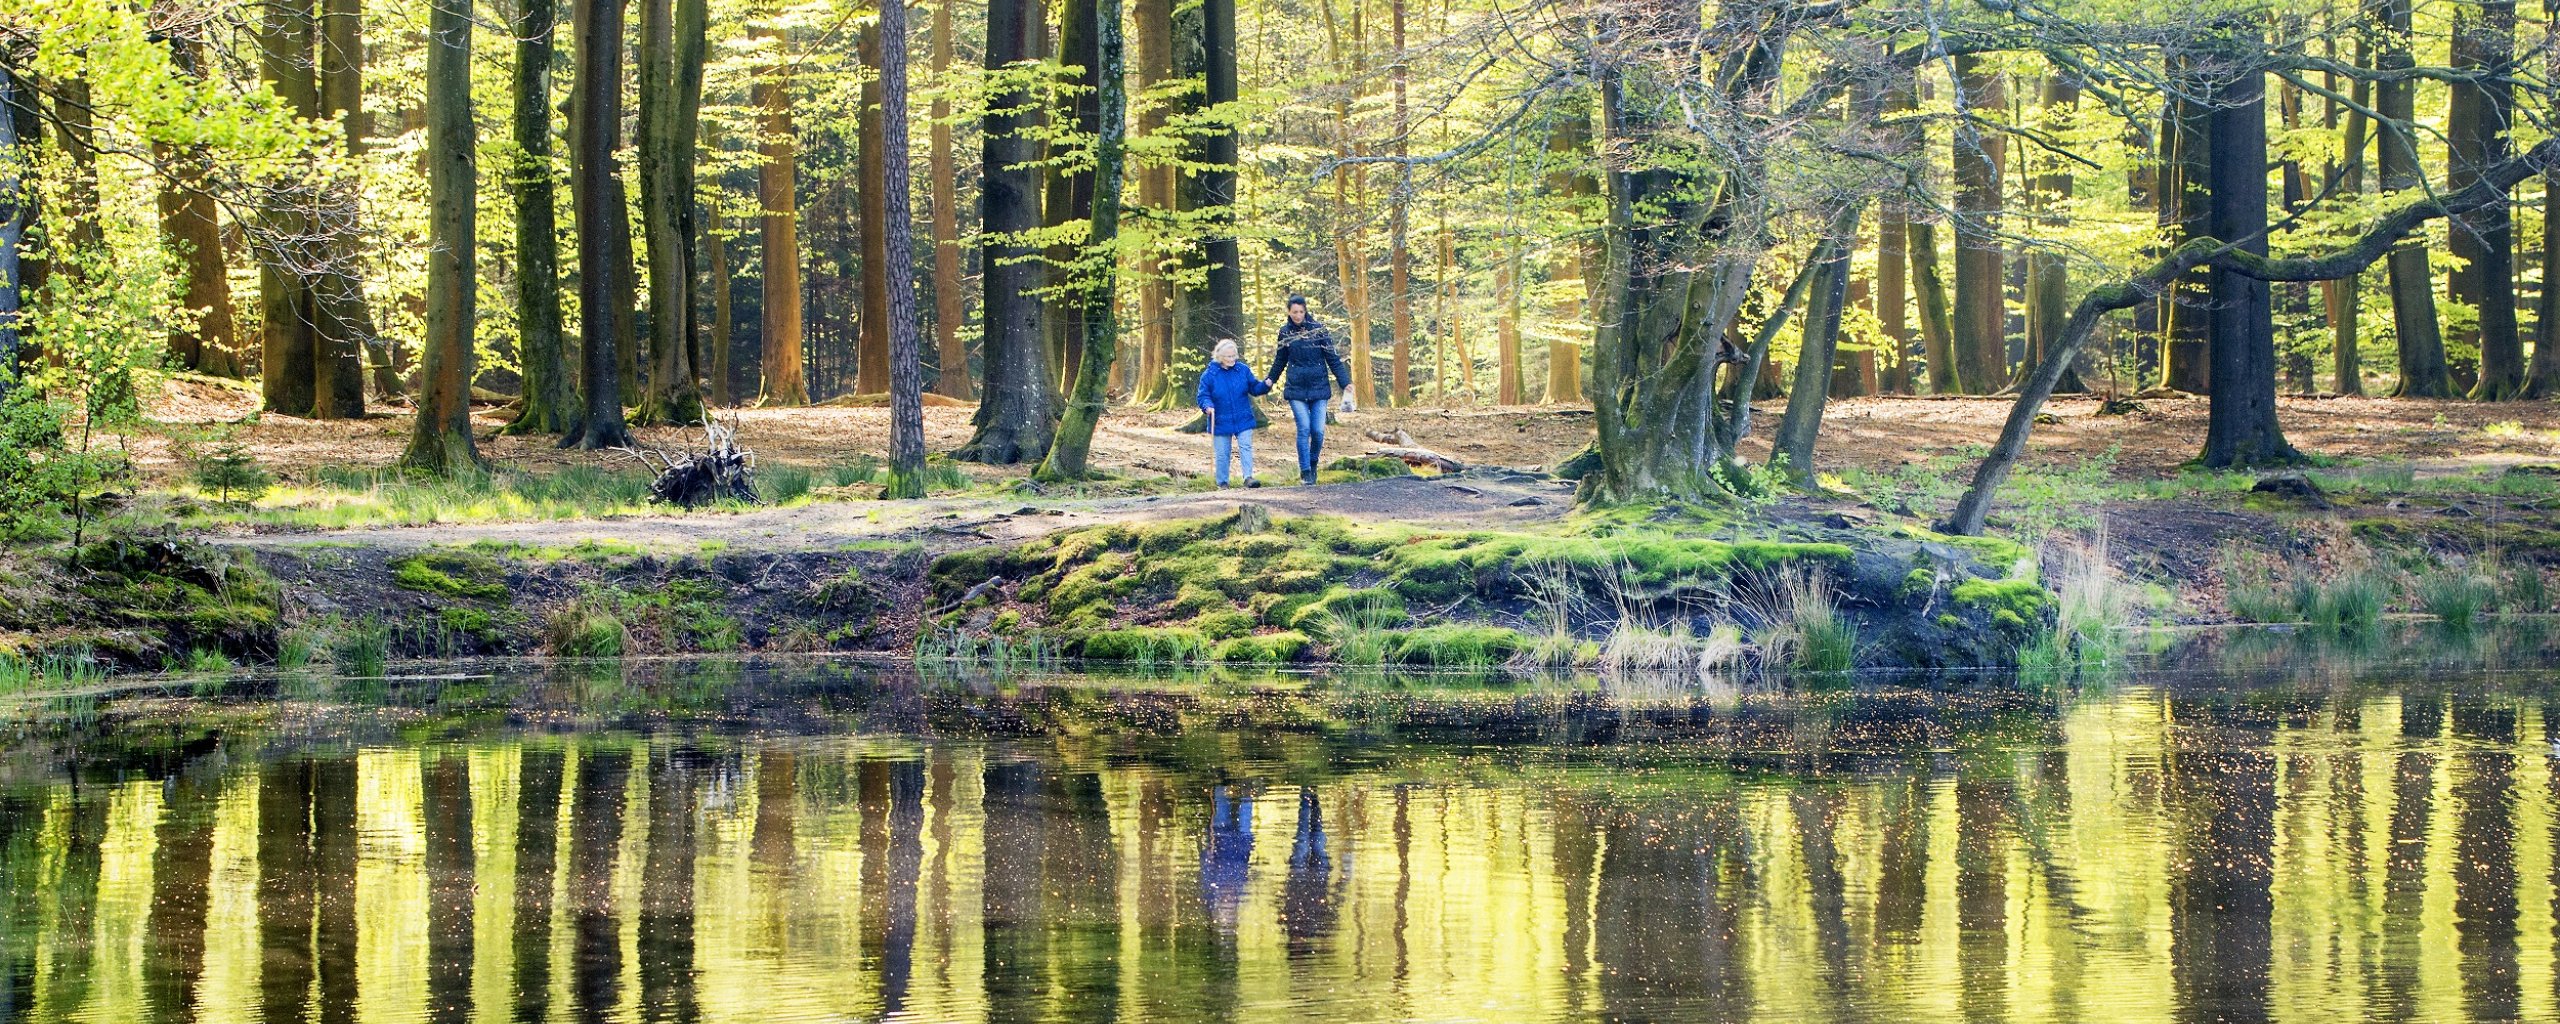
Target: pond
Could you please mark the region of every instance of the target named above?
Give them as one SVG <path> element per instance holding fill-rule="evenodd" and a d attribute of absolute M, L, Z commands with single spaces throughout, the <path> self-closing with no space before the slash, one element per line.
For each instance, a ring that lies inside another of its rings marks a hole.
<path fill-rule="evenodd" d="M 1998 680 L 1875 680 L 1828 692 L 1657 684 L 1327 677 L 991 680 L 840 663 L 453 666 L 444 679 L 268 679 L 17 704 L 0 713 L 0 1021 L 995 1021 L 2560 1020 L 2559 685 L 2540 642 L 2473 644 L 2462 657 L 2409 657 L 2398 643 L 2338 657 L 2276 637 L 2056 689 Z"/>

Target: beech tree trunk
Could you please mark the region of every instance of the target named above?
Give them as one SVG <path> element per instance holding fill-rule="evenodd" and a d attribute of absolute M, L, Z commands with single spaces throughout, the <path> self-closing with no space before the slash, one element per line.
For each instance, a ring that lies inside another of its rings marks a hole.
<path fill-rule="evenodd" d="M 716 407 L 726 408 L 736 405 L 732 373 L 734 310 L 727 238 L 722 233 L 723 219 L 715 210 L 707 219 L 702 244 L 706 250 L 707 278 L 710 284 L 713 315 L 709 351 L 710 402 Z"/>
<path fill-rule="evenodd" d="M 2208 233 L 2203 203 L 2196 197 L 2207 169 L 2207 149 L 2203 143 L 2205 111 L 2190 98 L 2171 100 L 2160 135 L 2158 223 L 2174 244 Z M 2160 299 L 2158 320 L 2162 338 L 2161 353 L 2162 385 L 2196 395 L 2211 391 L 2205 273 L 2197 269 L 2173 285 Z M 2188 70 L 2191 60 L 2183 55 L 2171 58 L 2171 74 L 2187 90 L 2202 91 Z"/>
<path fill-rule="evenodd" d="M 2410 237 L 2390 255 L 2386 265 L 2396 333 L 2400 380 L 2393 394 L 2403 397 L 2451 397 L 2455 394 L 2434 300 L 2434 289 L 2424 237 Z M 2379 145 L 2377 161 L 2383 190 L 2390 194 L 2421 186 L 2423 173 L 2417 150 L 2419 136 L 2414 125 L 2414 81 L 2385 79 L 2376 83 L 2376 111 L 2385 123 L 2375 125 Z M 2412 68 L 2410 0 L 2369 0 L 2367 20 L 2379 26 L 2375 67 L 2385 73 Z"/>
<path fill-rule="evenodd" d="M 2360 359 L 2361 273 L 2323 283 L 2325 310 L 2331 327 L 2333 366 L 2336 393 L 2346 397 L 2363 395 Z M 2365 154 L 2369 129 L 2365 109 L 2370 106 L 2371 82 L 2358 77 L 2351 86 L 2352 107 L 2346 110 L 2343 163 L 2338 167 L 2340 192 L 2351 196 L 2365 193 Z M 2366 37 L 2359 35 L 2355 42 L 2354 62 L 2360 68 L 2370 60 Z M 2325 124 L 2337 128 L 2341 105 L 2333 98 L 2325 104 Z"/>
<path fill-rule="evenodd" d="M 312 198 L 303 183 L 287 181 L 270 184 L 272 198 L 262 208 L 257 233 L 259 241 L 261 328 L 261 390 L 266 410 L 283 415 L 309 417 L 315 410 L 317 336 L 313 295 L 304 271 L 320 261 L 310 249 Z M 311 55 L 314 32 L 311 0 L 279 0 L 265 7 L 258 44 L 264 80 L 297 117 L 317 118 L 320 100 Z"/>
<path fill-rule="evenodd" d="M 322 418 L 360 418 L 364 413 L 365 364 L 370 355 L 376 389 L 386 401 L 398 397 L 404 389 L 392 364 L 389 344 L 377 331 L 363 289 L 361 183 L 350 177 L 327 182 L 324 202 L 315 209 L 324 259 L 309 279 L 315 318 L 315 416 Z M 361 103 L 363 55 L 360 0 L 323 0 L 315 55 L 321 116 L 338 121 L 347 156 L 362 156 L 372 129 Z"/>
<path fill-rule="evenodd" d="M 1140 342 L 1134 366 L 1132 395 L 1136 401 L 1160 408 L 1178 408 L 1190 396 L 1169 376 L 1176 335 L 1174 324 L 1174 285 L 1170 275 L 1179 269 L 1181 244 L 1172 231 L 1176 202 L 1175 167 L 1159 159 L 1136 170 L 1137 199 L 1148 240 L 1138 256 L 1143 272 L 1138 291 L 1137 314 Z M 1163 134 L 1170 102 L 1161 92 L 1172 76 L 1173 0 L 1136 0 L 1131 6 L 1133 64 L 1141 103 L 1133 120 L 1132 133 L 1141 139 Z"/>
<path fill-rule="evenodd" d="M 2453 5 L 2451 66 L 2491 76 L 2475 83 L 2452 82 L 2447 123 L 2448 183 L 2458 189 L 2476 179 L 2481 170 L 2508 156 L 2513 104 L 2512 86 L 2504 76 L 2513 60 L 2514 0 L 2466 0 Z M 2460 263 L 2451 272 L 2449 293 L 2457 300 L 2473 304 L 2478 314 L 2471 338 L 2480 354 L 2478 379 L 2469 397 L 2483 401 L 2515 398 L 2524 385 L 2524 355 L 2515 317 L 2512 222 L 2508 206 L 2502 202 L 2449 221 L 2449 251 Z"/>
<path fill-rule="evenodd" d="M 1117 236 L 1124 165 L 1125 109 L 1121 0 L 1095 0 L 1095 57 L 1098 70 L 1096 163 L 1092 187 L 1092 216 L 1086 249 L 1091 255 L 1078 267 L 1084 335 L 1081 361 L 1053 444 L 1036 477 L 1046 480 L 1078 480 L 1088 474 L 1087 460 L 1092 436 L 1107 403 L 1106 387 L 1116 353 L 1118 331 L 1116 291 L 1117 259 L 1111 248 Z"/>
<path fill-rule="evenodd" d="M 2283 436 L 2276 410 L 2276 368 L 2269 282 L 2226 264 L 2217 264 L 2210 273 L 2212 388 L 2202 465 L 2215 468 L 2291 463 L 2301 458 Z M 2267 254 L 2268 200 L 2264 74 L 2242 56 L 2239 68 L 2215 82 L 2206 133 L 2212 155 L 2209 176 L 2210 237 L 2226 240 L 2245 255 L 2262 258 Z M 2257 30 L 2251 23 L 2233 21 L 2222 27 L 2236 38 L 2253 38 Z"/>
<path fill-rule="evenodd" d="M 1590 147 L 1591 129 L 1589 112 L 1576 106 L 1558 114 L 1546 140 L 1552 167 L 1547 185 L 1551 194 L 1571 199 L 1599 194 L 1598 178 L 1578 169 Z M 1558 256 L 1549 269 L 1550 279 L 1580 280 L 1585 284 L 1583 300 L 1562 299 L 1552 314 L 1561 323 L 1580 323 L 1598 291 L 1596 273 L 1602 264 L 1592 244 L 1587 241 L 1574 241 L 1558 247 Z M 1578 404 L 1587 401 L 1582 372 L 1583 346 L 1556 339 L 1547 344 L 1547 383 L 1543 401 L 1552 404 Z"/>
<path fill-rule="evenodd" d="M 2544 206 L 2541 283 L 2537 298 L 2535 344 L 2521 398 L 2545 399 L 2560 395 L 2560 216 L 2554 205 L 2560 202 L 2560 173 L 2546 172 L 2543 176 Z M 2544 0 L 2545 33 L 2541 44 L 2546 82 L 2560 74 L 2560 0 Z M 2555 103 L 2551 109 L 2560 109 L 2560 103 Z"/>
<path fill-rule="evenodd" d="M 1814 480 L 1814 449 L 1826 403 L 1850 274 L 1850 256 L 1857 233 L 1858 212 L 1853 209 L 1842 214 L 1832 226 L 1842 232 L 1828 239 L 1820 252 L 1802 325 L 1800 352 L 1785 411 L 1773 441 L 1769 464 L 1802 484 Z"/>
<path fill-rule="evenodd" d="M 1048 451 L 1057 416 L 1040 324 L 1038 252 L 1027 235 L 1041 224 L 1038 171 L 1028 165 L 1035 156 L 1035 102 L 1016 66 L 1038 58 L 1039 5 L 1033 0 L 990 0 L 987 11 L 988 41 L 984 60 L 993 82 L 982 124 L 982 350 L 984 385 L 973 436 L 955 457 L 997 465 L 1036 461 Z"/>
<path fill-rule="evenodd" d="M 883 2 L 877 27 L 879 111 L 874 139 L 880 146 L 881 185 L 879 205 L 882 211 L 885 326 L 891 414 L 890 475 L 885 498 L 919 498 L 924 496 L 925 443 L 922 407 L 923 369 L 912 252 L 906 15 L 902 0 Z"/>
<path fill-rule="evenodd" d="M 1060 64 L 1076 69 L 1077 92 L 1069 98 L 1068 129 L 1088 137 L 1098 132 L 1099 61 L 1097 54 L 1098 29 L 1095 0 L 1061 0 L 1055 57 Z M 1057 376 L 1052 386 L 1064 391 L 1081 362 L 1084 323 L 1081 313 L 1081 290 L 1068 282 L 1069 267 L 1079 263 L 1082 255 L 1074 244 L 1059 239 L 1048 247 L 1044 328 Z M 1093 171 L 1059 165 L 1048 168 L 1042 212 L 1044 225 L 1057 237 L 1071 224 L 1089 222 L 1093 205 Z"/>
<path fill-rule="evenodd" d="M 935 393 L 965 401 L 976 396 L 960 327 L 965 315 L 957 209 L 959 187 L 954 154 L 947 83 L 953 54 L 953 36 L 950 7 L 953 0 L 937 0 L 931 30 L 933 80 L 937 85 L 931 105 L 930 166 L 934 254 L 935 327 L 937 356 Z"/>
<path fill-rule="evenodd" d="M 627 313 L 627 294 L 618 294 L 626 280 L 615 264 L 628 252 L 615 246 L 615 223 L 626 222 L 615 156 L 621 110 L 619 81 L 624 17 L 623 0 L 578 0 L 584 5 L 575 36 L 576 61 L 572 174 L 573 218 L 578 244 L 584 415 L 563 435 L 562 446 L 598 449 L 630 446 L 631 440 L 625 423 L 617 355 Z"/>
<path fill-rule="evenodd" d="M 637 418 L 641 423 L 687 425 L 702 422 L 704 411 L 695 356 L 699 349 L 694 312 L 698 276 L 695 272 L 695 169 L 707 28 L 707 0 L 643 0 L 639 127 L 639 145 L 649 301 L 649 376 Z"/>
<path fill-rule="evenodd" d="M 556 0 L 514 0 L 516 61 L 513 83 L 512 132 L 514 163 L 507 168 L 516 221 L 515 309 L 519 328 L 519 355 L 523 377 L 523 408 L 506 433 L 569 433 L 581 415 L 562 331 L 551 135 L 550 81 Z"/>
<path fill-rule="evenodd" d="M 754 34 L 770 39 L 774 58 L 758 77 L 753 101 L 762 111 L 761 163 L 758 187 L 761 214 L 763 291 L 760 360 L 763 375 L 762 404 L 777 406 L 801 406 L 809 402 L 802 352 L 802 302 L 794 174 L 797 146 L 791 115 L 787 56 L 781 31 L 761 26 Z"/>
<path fill-rule="evenodd" d="M 21 360 L 27 351 L 19 324 L 29 284 L 22 256 L 33 217 L 33 196 L 21 174 L 33 142 L 20 129 L 32 129 L 34 118 L 21 115 L 31 112 L 31 90 L 18 68 L 0 63 L 0 398 L 18 385 Z"/>
<path fill-rule="evenodd" d="M 1936 225 L 1929 220 L 1909 220 L 1907 234 L 1912 283 L 1923 343 L 1923 352 L 1931 394 L 1959 394 L 1956 360 L 1953 352 L 1953 326 L 1942 276 Z"/>
<path fill-rule="evenodd" d="M 198 314 L 196 321 L 172 331 L 169 340 L 171 354 L 179 365 L 214 377 L 239 378 L 245 375 L 219 229 L 218 212 L 206 178 L 210 163 L 202 147 L 178 147 L 155 142 L 154 151 L 163 168 L 158 207 L 162 232 L 185 276 L 184 306 Z M 206 72 L 204 43 L 188 25 L 168 37 L 173 66 L 188 78 L 201 80 Z"/>
<path fill-rule="evenodd" d="M 1981 129 L 1968 120 L 1959 120 L 1955 128 L 1954 156 L 1956 261 L 1953 314 L 1957 389 L 1968 394 L 1989 394 L 2006 385 L 2005 256 L 1999 234 L 2003 202 L 2001 178 L 2006 149 L 2004 137 Z M 2000 72 L 1975 55 L 1956 57 L 1960 109 L 2000 116 L 2006 103 Z"/>
<path fill-rule="evenodd" d="M 426 107 L 428 114 L 429 249 L 426 312 L 416 424 L 402 461 L 404 467 L 447 476 L 476 469 L 482 464 L 470 433 L 469 408 L 476 312 L 475 149 L 469 63 L 472 22 L 468 0 L 431 0 L 427 42 Z"/>

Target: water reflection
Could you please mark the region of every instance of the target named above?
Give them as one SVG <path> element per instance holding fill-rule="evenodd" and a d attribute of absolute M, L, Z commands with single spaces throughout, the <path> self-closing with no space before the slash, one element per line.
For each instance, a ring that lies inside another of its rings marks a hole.
<path fill-rule="evenodd" d="M 222 1021 L 1373 1020 L 2492 1020 L 2560 1018 L 2559 696 L 2512 677 L 2431 684 L 2225 687 L 2134 678 L 2080 702 L 1898 692 L 1630 706 L 1585 691 L 1400 703 L 1392 727 L 1078 731 L 1015 739 L 865 730 L 845 723 L 1012 721 L 1081 700 L 1090 715 L 1158 719 L 1157 697 L 1082 693 L 1039 710 L 1034 694 L 824 693 L 744 716 L 665 717 L 664 707 L 729 708 L 739 686 L 573 685 L 607 703 L 604 720 L 489 713 L 486 685 L 392 708 L 212 703 L 23 733 L 0 752 L 0 1021 Z"/>

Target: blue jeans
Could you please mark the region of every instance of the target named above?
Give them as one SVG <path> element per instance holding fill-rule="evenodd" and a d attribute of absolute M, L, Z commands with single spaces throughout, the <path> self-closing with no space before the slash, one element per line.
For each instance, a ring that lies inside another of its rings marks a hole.
<path fill-rule="evenodd" d="M 1316 472 L 1324 439 L 1324 427 L 1329 398 L 1312 400 L 1289 399 L 1296 425 L 1296 436 L 1301 476 Z"/>
<path fill-rule="evenodd" d="M 1231 435 L 1213 435 L 1213 452 L 1215 463 L 1215 480 L 1220 487 L 1229 484 L 1229 462 L 1231 449 L 1239 456 L 1242 476 L 1248 481 L 1254 477 L 1252 432 L 1248 431 Z"/>

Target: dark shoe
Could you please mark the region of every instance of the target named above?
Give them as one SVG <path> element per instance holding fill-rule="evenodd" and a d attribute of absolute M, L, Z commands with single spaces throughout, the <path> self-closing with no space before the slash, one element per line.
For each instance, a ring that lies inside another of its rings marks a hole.
<path fill-rule="evenodd" d="M 1262 485 L 1258 478 L 1248 478 L 1244 486 L 1248 488 L 1258 488 Z"/>
<path fill-rule="evenodd" d="M 1215 486 L 1219 489 L 1225 489 L 1231 486 L 1228 482 L 1220 481 Z"/>
<path fill-rule="evenodd" d="M 1316 474 L 1311 471 L 1304 471 L 1301 475 L 1301 481 L 1302 485 L 1314 485 L 1316 482 Z"/>

